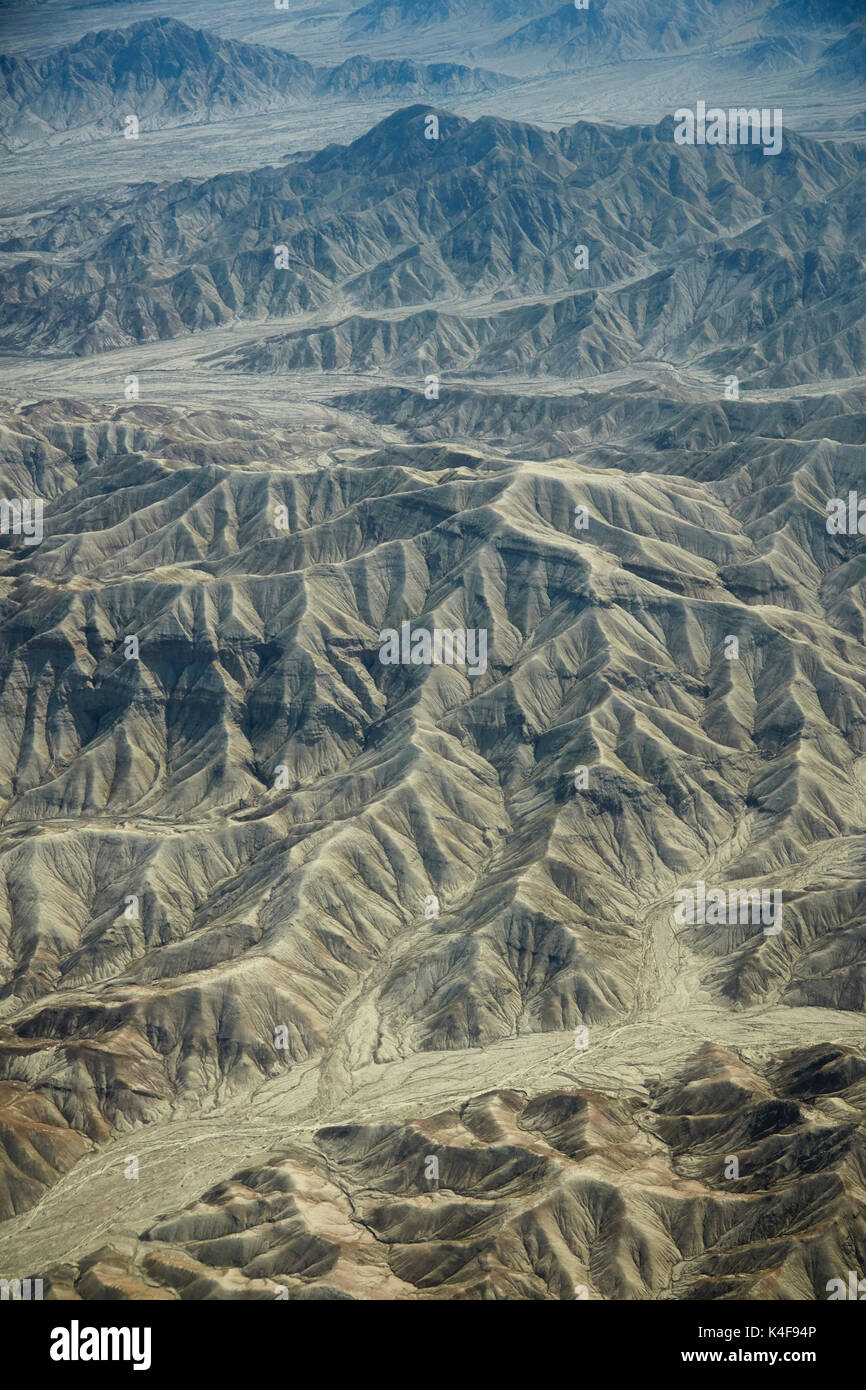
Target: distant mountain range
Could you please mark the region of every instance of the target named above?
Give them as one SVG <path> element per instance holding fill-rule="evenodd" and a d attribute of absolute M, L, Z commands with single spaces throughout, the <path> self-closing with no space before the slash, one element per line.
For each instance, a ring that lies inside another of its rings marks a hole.
<path fill-rule="evenodd" d="M 265 112 L 324 97 L 353 97 L 361 100 L 394 97 L 401 101 L 425 95 L 436 98 L 462 93 L 494 90 L 512 80 L 492 72 L 451 63 L 425 64 L 402 59 L 377 60 L 354 56 L 334 67 L 317 66 L 277 49 L 229 40 L 167 17 L 139 22 L 126 29 L 99 30 L 41 59 L 0 56 L 0 138 L 12 149 L 61 135 L 122 135 L 125 116 L 135 114 L 143 130 L 202 123 L 227 115 Z"/>
<path fill-rule="evenodd" d="M 440 26 L 468 19 L 491 24 L 516 23 L 544 13 L 550 9 L 550 0 L 372 0 L 347 16 L 342 28 L 349 34 L 381 34 L 407 27 L 417 29 Z"/>
<path fill-rule="evenodd" d="M 593 0 L 582 10 L 571 0 L 558 4 L 545 0 L 412 0 L 373 0 L 348 16 L 341 29 L 345 40 L 443 30 L 462 21 L 489 26 L 491 41 L 480 46 L 485 58 L 492 60 L 524 55 L 534 68 L 548 66 L 567 70 L 593 67 L 600 64 L 705 51 L 714 47 L 753 50 L 763 42 L 785 37 L 800 62 L 819 56 L 831 42 L 863 41 L 863 7 L 853 0 L 816 0 L 812 3 L 789 0 L 675 0 L 660 5 L 657 0 Z M 849 77 L 853 70 L 850 61 L 845 70 Z"/>
<path fill-rule="evenodd" d="M 730 373 L 774 385 L 856 373 L 866 368 L 866 234 L 857 213 L 866 194 L 866 149 L 860 144 L 817 143 L 787 132 L 781 155 L 767 159 L 757 147 L 677 146 L 670 120 L 656 127 L 615 129 L 582 122 L 555 133 L 489 116 L 473 122 L 439 111 L 439 140 L 425 139 L 429 107 L 415 106 L 395 113 L 348 146 L 336 145 L 282 167 L 136 188 L 33 218 L 22 233 L 3 242 L 4 346 L 87 354 L 171 337 L 230 322 L 316 312 L 320 321 L 237 347 L 227 361 L 248 371 L 389 370 L 416 378 L 430 371 L 580 376 L 651 358 L 696 363 L 721 378 Z M 587 267 L 578 269 L 577 246 L 586 247 Z"/>

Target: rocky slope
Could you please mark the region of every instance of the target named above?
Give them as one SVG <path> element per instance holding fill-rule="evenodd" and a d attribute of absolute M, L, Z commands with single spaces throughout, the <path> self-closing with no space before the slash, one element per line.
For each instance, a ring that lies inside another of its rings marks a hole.
<path fill-rule="evenodd" d="M 832 1282 L 864 1248 L 864 1132 L 866 1059 L 847 1048 L 801 1047 L 758 1069 L 721 1049 L 705 1046 L 646 1102 L 635 1096 L 573 1088 L 533 1096 L 507 1089 L 474 1096 L 458 1107 L 408 1122 L 334 1126 L 215 1185 L 186 1207 L 155 1221 L 139 1238 L 48 1271 L 49 1299 L 519 1300 L 825 1300 Z"/>
<path fill-rule="evenodd" d="M 145 19 L 124 29 L 98 30 L 42 59 L 0 55 L 0 137 L 11 150 L 35 145 L 57 136 L 75 140 L 124 135 L 126 117 L 133 113 L 139 121 L 140 134 L 255 112 L 279 111 L 289 105 L 341 96 L 363 100 L 391 96 L 398 100 L 426 95 L 435 100 L 453 94 L 495 90 L 509 81 L 492 72 L 451 63 L 421 64 L 407 60 L 373 60 L 356 56 L 330 67 L 315 65 L 277 49 L 234 41 L 170 18 Z"/>
<path fill-rule="evenodd" d="M 489 379 L 505 372 L 577 378 L 646 360 L 698 365 L 722 384 L 732 373 L 751 385 L 777 386 L 858 374 L 864 366 L 864 240 L 858 212 L 864 196 L 866 150 L 859 144 L 833 145 L 786 134 L 782 154 L 767 159 L 760 148 L 677 146 L 671 120 L 653 128 L 615 130 L 582 122 L 554 134 L 492 117 L 472 121 L 439 113 L 439 139 L 427 140 L 429 109 L 411 106 L 380 123 L 361 138 L 278 168 L 168 184 L 134 186 L 87 204 L 14 221 L 1 244 L 5 347 L 90 354 L 248 320 L 296 317 L 290 331 L 257 336 L 216 361 L 255 372 L 388 371 L 420 381 L 429 373 L 459 372 Z"/>
<path fill-rule="evenodd" d="M 827 534 L 825 496 L 846 496 L 859 477 L 863 417 L 831 397 L 785 422 L 785 439 L 760 438 L 760 411 L 682 408 L 657 450 L 622 472 L 605 450 L 609 422 L 598 419 L 599 453 L 536 463 L 431 443 L 293 457 L 279 429 L 257 418 L 123 406 L 108 414 L 59 401 L 8 414 L 3 441 L 16 488 L 48 498 L 41 545 L 7 537 L 5 618 L 0 630 L 0 707 L 7 735 L 0 778 L 2 805 L 2 1074 L 55 1106 L 61 1121 L 92 1142 L 210 1096 L 218 1100 L 315 1059 L 324 1109 L 351 1092 L 353 1071 L 430 1050 L 485 1048 L 508 1037 L 623 1024 L 698 1009 L 743 1011 L 756 1029 L 768 1005 L 862 1012 L 866 962 L 862 918 L 866 824 L 860 767 L 866 734 L 862 544 Z M 675 928 L 675 893 L 699 880 L 782 892 L 785 929 L 767 936 L 752 924 Z M 416 627 L 486 630 L 487 669 L 381 664 L 381 631 L 408 621 Z M 26 1207 L 33 1163 L 9 1151 L 13 1211 Z"/>

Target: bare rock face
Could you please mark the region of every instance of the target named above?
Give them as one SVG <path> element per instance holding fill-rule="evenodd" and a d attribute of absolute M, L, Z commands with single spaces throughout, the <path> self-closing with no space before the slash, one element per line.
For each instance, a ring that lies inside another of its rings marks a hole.
<path fill-rule="evenodd" d="M 130 111 L 150 131 L 214 121 L 222 117 L 283 110 L 287 106 L 332 96 L 352 96 L 358 99 L 448 95 L 495 90 L 509 80 L 493 72 L 451 63 L 433 65 L 352 57 L 333 67 L 314 65 L 280 49 L 231 41 L 171 18 L 141 20 L 126 29 L 99 30 L 38 60 L 10 57 L 0 60 L 0 137 L 10 148 L 32 147 L 50 139 L 65 143 L 118 136 Z"/>
<path fill-rule="evenodd" d="M 83 1134 L 69 1124 L 54 1104 L 46 1097 L 20 1083 L 3 1081 L 0 1085 L 0 1219 L 4 1220 L 26 1210 L 39 1200 L 44 1191 L 73 1166 L 92 1147 Z"/>
<path fill-rule="evenodd" d="M 0 1066 L 9 1083 L 57 1116 L 58 1160 L 21 1162 L 6 1143 L 16 1212 L 93 1142 L 255 1089 L 316 1061 L 320 1113 L 352 1092 L 357 1074 L 432 1051 L 464 1052 L 544 1033 L 690 1022 L 711 1029 L 736 1016 L 747 1043 L 764 1036 L 766 1009 L 863 1011 L 862 867 L 866 829 L 858 769 L 866 713 L 857 567 L 840 567 L 845 542 L 830 540 L 817 505 L 822 489 L 845 495 L 856 474 L 836 401 L 817 409 L 830 440 L 814 451 L 814 408 L 777 449 L 770 478 L 764 450 L 742 448 L 733 478 L 690 451 L 715 411 L 684 409 L 671 422 L 666 472 L 622 472 L 574 461 L 533 462 L 447 446 L 397 445 L 318 460 L 287 454 L 281 431 L 262 418 L 124 407 L 107 414 L 56 401 L 9 414 L 4 426 L 21 483 L 49 492 L 43 543 L 7 549 L 7 611 L 2 650 L 5 981 Z M 382 663 L 382 632 L 411 626 L 485 631 L 485 667 Z M 780 899 L 778 933 L 750 921 L 676 923 L 678 897 L 703 883 Z M 657 1100 L 652 1132 L 674 1150 L 688 1136 L 683 1166 L 705 1183 L 690 1105 L 673 1091 Z M 762 1109 L 797 1119 L 796 1105 L 762 1099 L 744 1082 L 729 1149 L 749 1141 Z M 582 1117 L 640 1144 L 629 1108 L 601 1090 Z M 763 1184 L 751 1141 L 738 1191 Z M 766 567 L 769 495 L 778 525 Z M 342 1154 L 339 1131 L 321 1137 Z M 725 659 L 732 633 L 741 656 Z"/>
<path fill-rule="evenodd" d="M 493 115 L 471 120 L 415 103 L 393 113 L 348 145 L 336 144 L 278 167 L 128 187 L 88 202 L 20 218 L 0 249 L 11 254 L 0 272 L 5 300 L 3 347 L 87 355 L 204 332 L 232 323 L 300 316 L 302 325 L 272 335 L 261 329 L 249 341 L 212 355 L 215 365 L 259 373 L 389 369 L 400 377 L 442 371 L 485 379 L 512 374 L 575 379 L 659 359 L 702 368 L 721 378 L 732 372 L 753 386 L 779 387 L 859 374 L 866 363 L 863 333 L 864 245 L 856 212 L 862 199 L 866 153 L 860 143 L 820 143 L 790 131 L 777 158 L 747 146 L 676 144 L 673 120 L 621 129 L 578 122 L 553 133 Z M 438 121 L 436 140 L 425 138 L 431 114 Z"/>

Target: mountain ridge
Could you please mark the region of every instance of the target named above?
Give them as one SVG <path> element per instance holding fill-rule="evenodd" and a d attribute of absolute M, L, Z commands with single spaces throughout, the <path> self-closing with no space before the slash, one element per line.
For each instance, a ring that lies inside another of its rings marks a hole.
<path fill-rule="evenodd" d="M 433 95 L 494 90 L 512 80 L 488 71 L 452 63 L 429 64 L 351 57 L 331 67 L 315 65 L 279 49 L 227 39 L 171 18 L 141 20 L 127 28 L 91 31 L 77 42 L 39 60 L 0 56 L 0 134 L 10 148 L 23 148 L 55 135 L 123 136 L 125 116 L 136 115 L 143 133 L 180 124 L 209 122 L 225 115 L 275 111 L 286 105 L 335 95 L 382 98 L 391 94 L 427 90 Z"/>
<path fill-rule="evenodd" d="M 488 376 L 524 371 L 578 377 L 648 360 L 697 363 L 721 380 L 733 374 L 752 387 L 790 385 L 819 376 L 848 378 L 866 366 L 863 310 L 866 242 L 857 230 L 856 208 L 864 192 L 866 149 L 787 133 L 781 155 L 767 160 L 759 148 L 677 146 L 671 118 L 655 127 L 617 128 L 580 122 L 555 132 L 495 117 L 468 119 L 416 103 L 387 117 L 348 145 L 333 145 L 282 166 L 137 188 L 97 199 L 85 210 L 64 208 L 18 221 L 18 232 L 0 243 L 9 260 L 0 273 L 5 299 L 3 345 L 85 355 L 238 322 L 306 316 L 289 334 L 235 349 L 227 360 L 245 370 L 392 370 L 418 378 L 438 370 Z M 430 117 L 438 120 L 438 140 L 426 139 Z M 391 322 L 380 315 L 409 311 Z"/>

